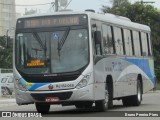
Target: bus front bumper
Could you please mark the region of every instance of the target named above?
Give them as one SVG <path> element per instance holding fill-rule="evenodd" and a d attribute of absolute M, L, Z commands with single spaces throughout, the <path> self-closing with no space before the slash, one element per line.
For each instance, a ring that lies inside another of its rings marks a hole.
<path fill-rule="evenodd" d="M 92 101 L 96 100 L 94 98 L 93 90 L 94 84 L 90 84 L 85 87 L 78 89 L 77 88 L 73 89 L 66 90 L 52 91 L 22 91 L 18 89 L 16 89 L 16 101 L 18 105 L 29 104 L 37 102 L 47 103 L 52 104 L 60 104 L 69 102 L 86 101 Z M 48 101 L 49 98 L 52 101 Z"/>

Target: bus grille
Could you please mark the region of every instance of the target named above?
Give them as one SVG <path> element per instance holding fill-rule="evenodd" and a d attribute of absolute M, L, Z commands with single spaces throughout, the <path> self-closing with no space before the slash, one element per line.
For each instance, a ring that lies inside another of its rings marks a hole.
<path fill-rule="evenodd" d="M 35 94 L 32 93 L 31 95 L 35 100 L 44 102 L 46 97 L 58 97 L 60 101 L 61 100 L 66 100 L 70 98 L 73 92 L 64 92 L 60 93 L 39 93 L 37 94 L 33 93 Z"/>

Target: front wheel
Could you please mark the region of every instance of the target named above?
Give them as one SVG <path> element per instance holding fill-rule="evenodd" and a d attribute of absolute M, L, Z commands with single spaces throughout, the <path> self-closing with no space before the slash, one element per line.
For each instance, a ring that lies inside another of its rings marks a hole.
<path fill-rule="evenodd" d="M 36 108 L 38 113 L 48 113 L 50 109 L 50 105 L 49 104 L 35 103 Z"/>
<path fill-rule="evenodd" d="M 108 107 L 108 90 L 106 90 L 105 93 L 105 99 L 103 100 L 97 101 L 95 102 L 96 108 L 98 111 L 103 112 L 107 111 Z"/>
<path fill-rule="evenodd" d="M 79 103 L 75 104 L 75 107 L 78 108 L 92 108 L 93 102 L 82 102 L 84 103 Z"/>

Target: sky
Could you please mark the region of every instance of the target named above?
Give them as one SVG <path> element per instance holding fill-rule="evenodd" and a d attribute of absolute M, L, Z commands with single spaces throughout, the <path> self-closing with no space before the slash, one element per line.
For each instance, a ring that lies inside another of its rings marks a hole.
<path fill-rule="evenodd" d="M 100 12 L 100 7 L 101 9 L 102 5 L 109 5 L 109 6 L 111 5 L 110 0 L 72 0 L 72 2 L 70 4 L 67 9 L 71 9 L 75 11 L 83 11 L 87 9 L 93 9 L 97 12 Z M 43 13 L 50 12 L 52 8 L 51 5 L 47 4 L 49 5 L 33 6 L 26 7 L 24 6 L 17 6 L 16 9 L 17 12 L 22 14 L 23 16 L 25 9 L 25 8 L 30 9 L 36 9 L 39 11 L 37 12 Z M 42 4 L 54 2 L 54 0 L 15 0 L 17 5 L 27 5 Z M 160 0 L 142 0 L 145 1 L 152 1 L 156 3 L 152 4 L 153 5 L 159 9 L 160 9 Z M 128 0 L 131 1 L 133 4 L 136 1 L 142 1 L 140 0 Z M 69 1 L 71 0 L 67 0 Z"/>

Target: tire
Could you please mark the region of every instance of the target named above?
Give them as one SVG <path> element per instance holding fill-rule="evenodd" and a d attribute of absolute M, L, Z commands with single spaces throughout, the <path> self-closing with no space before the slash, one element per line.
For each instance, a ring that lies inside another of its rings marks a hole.
<path fill-rule="evenodd" d="M 110 85 L 109 83 L 108 85 L 108 90 L 107 88 L 108 92 L 108 108 L 113 108 L 113 90 L 111 86 Z"/>
<path fill-rule="evenodd" d="M 100 111 L 98 112 L 103 112 L 107 111 L 108 107 L 108 97 L 109 99 L 108 94 L 108 89 L 107 91 L 108 88 L 106 84 L 105 97 L 105 99 L 103 100 L 97 101 L 95 102 L 96 110 Z"/>
<path fill-rule="evenodd" d="M 50 105 L 49 104 L 35 103 L 36 108 L 38 113 L 48 113 L 50 109 Z"/>
<path fill-rule="evenodd" d="M 82 102 L 84 103 L 75 104 L 75 107 L 78 108 L 92 108 L 93 102 Z"/>
<path fill-rule="evenodd" d="M 123 98 L 122 101 L 124 106 L 139 106 L 141 104 L 142 98 L 142 86 L 139 80 L 137 82 L 137 94 L 136 95 Z"/>
<path fill-rule="evenodd" d="M 87 108 L 92 108 L 93 102 L 85 102 L 85 103 L 84 107 Z"/>
<path fill-rule="evenodd" d="M 137 95 L 133 96 L 133 101 L 132 99 L 133 103 L 133 106 L 137 106 L 141 105 L 142 97 L 142 86 L 139 80 L 137 82 Z"/>
<path fill-rule="evenodd" d="M 75 107 L 79 109 L 83 108 L 85 107 L 81 104 L 75 104 Z"/>

